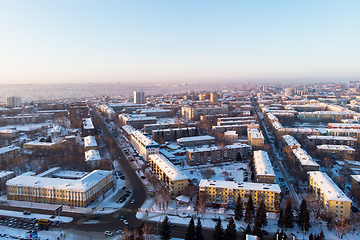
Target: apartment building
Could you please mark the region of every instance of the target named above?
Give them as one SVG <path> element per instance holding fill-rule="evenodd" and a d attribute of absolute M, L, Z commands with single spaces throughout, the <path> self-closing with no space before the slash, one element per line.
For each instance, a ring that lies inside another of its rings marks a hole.
<path fill-rule="evenodd" d="M 92 169 L 95 169 L 99 167 L 101 163 L 102 159 L 98 150 L 94 150 L 92 149 L 85 152 L 85 161 L 88 166 Z"/>
<path fill-rule="evenodd" d="M 177 124 L 170 123 L 166 123 L 148 124 L 144 124 L 144 133 L 151 134 L 153 130 L 168 129 L 175 128 L 184 127 L 184 123 L 180 122 L 182 123 L 175 123 Z"/>
<path fill-rule="evenodd" d="M 14 159 L 19 156 L 20 156 L 20 148 L 13 145 L 5 147 L 1 148 L 0 149 L 0 158 L 2 163 L 5 162 L 9 163 L 11 164 L 13 159 Z"/>
<path fill-rule="evenodd" d="M 221 106 L 221 107 L 214 105 L 210 105 L 206 106 L 193 106 L 195 107 L 187 106 L 183 106 L 181 109 L 181 113 L 183 118 L 187 120 L 199 120 L 201 115 L 213 115 L 224 114 L 228 114 L 228 106 Z"/>
<path fill-rule="evenodd" d="M 90 136 L 94 136 L 95 134 L 95 127 L 91 118 L 85 118 L 83 119 L 82 130 L 82 137 Z"/>
<path fill-rule="evenodd" d="M 145 96 L 143 91 L 134 91 L 134 104 L 144 104 L 145 102 Z"/>
<path fill-rule="evenodd" d="M 225 144 L 229 144 L 227 145 L 233 144 L 238 142 L 238 133 L 237 135 L 236 131 L 226 131 L 224 134 L 224 136 Z"/>
<path fill-rule="evenodd" d="M 2 129 L 4 130 L 0 130 L 0 138 L 7 139 L 11 139 L 18 138 L 19 136 L 19 131 L 18 131 L 14 129 Z"/>
<path fill-rule="evenodd" d="M 343 192 L 333 181 L 326 173 L 318 171 L 308 171 L 309 181 L 309 188 L 313 194 L 319 201 L 323 203 L 324 207 L 331 213 L 335 214 L 336 217 L 343 218 L 350 218 L 351 208 L 352 201 L 346 196 Z"/>
<path fill-rule="evenodd" d="M 301 146 L 301 145 L 293 136 L 289 135 L 283 135 L 282 138 L 284 145 L 285 146 L 291 149 L 293 149 L 300 148 Z"/>
<path fill-rule="evenodd" d="M 144 114 L 149 117 L 152 116 L 158 118 L 164 118 L 171 117 L 171 112 L 173 112 L 169 109 L 157 108 L 148 108 L 146 109 L 140 109 L 136 111 L 140 113 L 140 114 Z"/>
<path fill-rule="evenodd" d="M 96 138 L 93 136 L 86 136 L 84 139 L 84 145 L 85 151 L 94 150 L 98 150 L 98 145 L 96 141 Z"/>
<path fill-rule="evenodd" d="M 215 138 L 211 136 L 207 135 L 203 135 L 205 136 L 201 136 L 185 137 L 177 139 L 177 144 L 182 147 L 190 147 L 206 145 L 210 145 L 215 143 Z"/>
<path fill-rule="evenodd" d="M 148 159 L 149 155 L 154 154 L 158 154 L 160 148 L 159 144 L 143 134 L 143 133 L 139 131 L 135 131 L 131 133 L 131 144 L 137 151 L 142 158 L 146 161 L 148 161 Z"/>
<path fill-rule="evenodd" d="M 334 128 L 330 129 L 326 129 L 326 135 L 331 136 L 341 136 L 352 137 L 358 139 L 360 139 L 360 129 L 345 129 Z"/>
<path fill-rule="evenodd" d="M 22 99 L 21 97 L 17 97 L 13 96 L 11 97 L 7 97 L 6 100 L 6 107 L 9 108 L 18 108 L 22 106 Z"/>
<path fill-rule="evenodd" d="M 351 175 L 351 181 L 352 179 L 351 187 L 352 189 L 359 190 L 360 179 L 360 175 Z"/>
<path fill-rule="evenodd" d="M 334 145 L 346 145 L 350 147 L 355 147 L 357 144 L 357 139 L 353 137 L 341 136 L 322 136 L 324 135 L 318 136 L 312 136 L 312 135 L 307 137 L 308 143 L 308 147 L 313 148 L 314 148 L 318 145 L 327 145 L 325 144 Z"/>
<path fill-rule="evenodd" d="M 319 169 L 319 164 L 314 161 L 313 159 L 304 149 L 300 148 L 295 148 L 291 150 L 292 154 L 292 158 L 296 161 L 294 161 L 297 167 L 304 172 L 313 171 L 318 171 Z"/>
<path fill-rule="evenodd" d="M 259 125 L 257 124 L 252 123 L 250 124 L 244 124 L 226 125 L 216 126 L 212 126 L 212 130 L 214 131 L 215 135 L 219 133 L 222 134 L 227 131 L 237 131 L 235 132 L 239 135 L 246 135 L 247 133 L 247 129 L 259 129 Z"/>
<path fill-rule="evenodd" d="M 249 124 L 257 122 L 253 119 L 249 119 L 247 120 L 239 120 L 223 121 L 217 121 L 217 126 L 230 125 L 237 125 L 244 124 L 248 125 Z"/>
<path fill-rule="evenodd" d="M 95 170 L 79 179 L 69 179 L 33 176 L 24 174 L 8 180 L 6 184 L 7 188 L 7 199 L 12 200 L 54 204 L 66 205 L 80 207 L 87 207 L 92 202 L 102 195 L 113 186 L 113 175 L 111 171 Z"/>
<path fill-rule="evenodd" d="M 211 163 L 229 162 L 237 160 L 237 156 L 239 153 L 242 159 L 248 158 L 251 154 L 251 146 L 244 144 L 233 144 L 231 145 L 227 145 L 223 147 L 219 146 L 190 149 L 186 150 L 186 158 L 187 164 L 191 166 L 200 165 Z"/>
<path fill-rule="evenodd" d="M 148 117 L 144 114 L 129 114 L 123 113 L 125 114 L 121 114 L 117 117 L 119 117 L 120 123 L 122 125 L 129 125 L 137 129 L 141 129 L 143 128 L 145 124 L 155 124 L 157 121 L 155 117 Z"/>
<path fill-rule="evenodd" d="M 352 123 L 353 124 L 345 123 L 328 123 L 328 128 L 330 129 L 334 128 L 345 129 L 360 129 L 360 124 Z"/>
<path fill-rule="evenodd" d="M 241 197 L 242 201 L 246 203 L 251 195 L 253 200 L 254 206 L 258 207 L 261 201 L 264 200 L 267 210 L 271 212 L 279 212 L 280 208 L 280 196 L 281 190 L 279 185 L 275 184 L 255 183 L 226 181 L 212 180 L 201 179 L 199 186 L 199 195 L 205 199 L 207 205 L 215 205 L 219 206 L 224 207 L 234 208 L 239 195 Z M 243 204 L 243 207 L 246 208 L 246 204 Z"/>
<path fill-rule="evenodd" d="M 6 182 L 10 179 L 14 178 L 15 176 L 15 172 L 13 171 L 0 171 L 0 193 L 2 194 L 6 192 Z"/>
<path fill-rule="evenodd" d="M 350 112 L 340 111 L 317 111 L 313 112 L 299 112 L 298 114 L 298 118 L 303 121 L 312 122 L 341 122 L 342 119 L 346 119 L 350 114 Z"/>
<path fill-rule="evenodd" d="M 188 190 L 189 178 L 182 172 L 178 168 L 162 155 L 158 154 L 149 155 L 149 165 L 151 170 L 156 176 L 168 189 L 171 194 L 175 196 L 184 195 L 188 195 Z"/>
<path fill-rule="evenodd" d="M 152 138 L 156 141 L 160 142 L 169 141 L 175 141 L 179 138 L 186 137 L 196 136 L 198 132 L 196 127 L 186 127 L 182 128 L 174 128 L 164 129 L 152 130 Z"/>
<path fill-rule="evenodd" d="M 109 107 L 108 105 L 102 104 L 98 107 L 102 113 L 108 118 L 111 120 L 114 120 L 116 117 L 116 113 L 113 108 Z"/>
<path fill-rule="evenodd" d="M 247 130 L 248 136 L 248 141 L 251 146 L 255 149 L 263 149 L 264 147 L 264 137 L 261 131 L 259 131 L 259 129 L 254 128 L 250 128 Z"/>
<path fill-rule="evenodd" d="M 69 114 L 70 123 L 70 127 L 75 128 L 81 128 L 82 124 L 82 119 L 88 117 L 88 107 L 85 102 L 77 102 L 79 103 L 74 103 L 70 105 Z"/>
<path fill-rule="evenodd" d="M 269 157 L 268 153 L 264 151 L 260 150 L 253 152 L 254 165 L 255 169 L 255 176 L 258 183 L 271 183 L 271 184 L 275 183 L 275 179 L 276 177 Z"/>
<path fill-rule="evenodd" d="M 346 156 L 350 155 L 355 153 L 355 149 L 345 145 L 319 145 L 317 146 L 316 146 L 318 154 L 320 155 L 329 154 L 333 156 L 335 158 L 341 160 Z"/>
<path fill-rule="evenodd" d="M 64 141 L 54 142 L 48 142 L 39 140 L 37 141 L 33 141 L 25 143 L 24 144 L 24 150 L 33 150 L 40 149 L 38 150 L 44 149 L 42 150 L 51 149 L 65 142 L 65 139 Z"/>

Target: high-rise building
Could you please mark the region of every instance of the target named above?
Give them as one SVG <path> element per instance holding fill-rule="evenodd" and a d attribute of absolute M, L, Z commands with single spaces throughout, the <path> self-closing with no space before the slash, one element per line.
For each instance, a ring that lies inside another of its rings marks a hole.
<path fill-rule="evenodd" d="M 22 103 L 22 101 L 21 97 L 17 97 L 13 96 L 11 97 L 7 97 L 6 102 L 6 107 L 10 108 L 21 107 Z"/>
<path fill-rule="evenodd" d="M 85 102 L 77 102 L 79 103 L 74 103 L 70 105 L 69 115 L 70 121 L 70 127 L 75 128 L 81 128 L 83 123 L 83 118 L 87 118 L 88 116 L 88 107 Z"/>
<path fill-rule="evenodd" d="M 211 92 L 210 95 L 210 102 L 214 102 L 213 103 L 218 101 L 218 93 L 216 92 Z"/>
<path fill-rule="evenodd" d="M 285 95 L 288 96 L 294 96 L 294 89 L 292 88 L 285 88 Z"/>
<path fill-rule="evenodd" d="M 145 102 L 144 92 L 142 91 L 134 91 L 134 103 L 137 104 L 144 104 Z"/>

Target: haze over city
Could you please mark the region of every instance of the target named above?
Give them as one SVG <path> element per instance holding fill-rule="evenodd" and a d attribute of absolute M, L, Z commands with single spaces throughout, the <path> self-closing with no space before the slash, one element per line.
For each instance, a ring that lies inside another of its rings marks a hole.
<path fill-rule="evenodd" d="M 1 52 L 0 57 L 0 84 L 27 83 L 109 83 L 206 82 L 243 82 L 250 81 L 265 82 L 274 81 L 283 82 L 346 81 L 360 78 L 360 46 L 360 1 L 182 1 L 153 1 L 0 1 Z"/>

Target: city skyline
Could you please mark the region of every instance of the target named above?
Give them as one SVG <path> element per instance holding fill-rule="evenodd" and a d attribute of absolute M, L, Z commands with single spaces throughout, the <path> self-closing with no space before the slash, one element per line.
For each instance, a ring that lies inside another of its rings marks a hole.
<path fill-rule="evenodd" d="M 343 82 L 360 79 L 360 49 L 358 45 L 360 38 L 360 3 L 356 1 L 332 1 L 272 2 L 260 1 L 256 2 L 236 1 L 219 2 L 211 1 L 192 2 L 188 1 L 174 2 L 147 1 L 128 2 L 108 1 L 104 2 L 88 1 L 73 2 L 69 1 L 53 2 L 38 1 L 0 2 L 0 28 L 2 32 L 0 43 L 3 47 L 0 56 L 0 84 L 19 83 L 60 83 L 115 82 L 128 83 L 168 82 L 245 82 L 249 81 L 266 82 L 329 82 L 334 81 Z"/>

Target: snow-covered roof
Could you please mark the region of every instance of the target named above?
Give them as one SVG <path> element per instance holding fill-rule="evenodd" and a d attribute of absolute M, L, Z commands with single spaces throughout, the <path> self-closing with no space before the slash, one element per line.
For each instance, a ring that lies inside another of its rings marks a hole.
<path fill-rule="evenodd" d="M 138 131 L 135 131 L 131 133 L 133 137 L 134 137 L 142 143 L 145 147 L 148 146 L 158 146 L 158 143 L 153 140 L 150 138 L 144 135 L 141 131 L 137 130 Z"/>
<path fill-rule="evenodd" d="M 87 147 L 93 147 L 98 146 L 96 140 L 97 139 L 93 136 L 86 136 L 84 139 L 84 146 Z"/>
<path fill-rule="evenodd" d="M 214 151 L 223 149 L 223 148 L 222 146 L 214 146 L 210 147 L 203 147 L 191 149 L 187 149 L 187 152 L 193 153 L 198 152 L 203 152 Z M 242 144 L 236 143 L 237 144 L 227 145 L 224 147 L 226 149 L 237 149 L 244 148 L 246 147 L 251 148 L 250 146 L 246 144 Z"/>
<path fill-rule="evenodd" d="M 351 175 L 351 176 L 356 182 L 360 182 L 360 175 Z"/>
<path fill-rule="evenodd" d="M 4 154 L 4 153 L 16 150 L 20 151 L 20 148 L 13 145 L 9 146 L 1 148 L 0 149 L 0 154 Z"/>
<path fill-rule="evenodd" d="M 83 121 L 83 128 L 86 129 L 94 129 L 94 125 L 91 119 L 92 118 L 84 118 Z"/>
<path fill-rule="evenodd" d="M 31 146 L 48 146 L 48 147 L 58 144 L 55 142 L 40 142 L 38 139 L 37 141 L 33 141 L 25 143 L 24 142 L 24 146 L 28 145 Z"/>
<path fill-rule="evenodd" d="M 251 139 L 264 139 L 264 137 L 262 133 L 262 132 L 259 131 L 259 129 L 250 128 L 246 129 L 248 130 L 248 135 L 252 136 L 251 137 Z"/>
<path fill-rule="evenodd" d="M 0 178 L 3 178 L 4 176 L 8 176 L 8 175 L 16 173 L 13 171 L 0 171 Z"/>
<path fill-rule="evenodd" d="M 122 126 L 122 128 L 126 133 L 130 135 L 132 132 L 136 131 L 135 128 L 134 128 L 130 125 L 126 125 Z"/>
<path fill-rule="evenodd" d="M 51 130 L 51 133 L 60 133 L 62 131 L 62 127 L 58 125 L 54 126 Z"/>
<path fill-rule="evenodd" d="M 297 149 L 292 149 L 292 151 L 295 156 L 300 162 L 301 165 L 304 166 L 319 166 L 313 159 L 304 149 L 300 148 L 295 148 Z"/>
<path fill-rule="evenodd" d="M 282 137 L 285 142 L 287 146 L 293 146 L 300 147 L 301 145 L 293 136 L 289 135 L 283 135 Z"/>
<path fill-rule="evenodd" d="M 274 176 L 275 178 L 275 174 L 269 157 L 268 153 L 264 151 L 260 150 L 253 152 L 254 162 L 256 173 L 258 175 L 265 176 L 263 175 L 270 176 Z"/>
<path fill-rule="evenodd" d="M 86 151 L 85 154 L 85 162 L 92 161 L 100 161 L 101 159 L 99 152 L 99 151 L 91 149 L 91 150 Z"/>
<path fill-rule="evenodd" d="M 317 149 L 324 150 L 345 151 L 355 151 L 355 149 L 345 145 L 319 145 L 318 144 Z"/>
<path fill-rule="evenodd" d="M 313 180 L 318 186 L 322 193 L 326 196 L 327 200 L 340 201 L 348 202 L 352 202 L 343 192 L 333 181 L 326 173 L 318 171 L 310 171 L 308 173 Z"/>
<path fill-rule="evenodd" d="M 281 191 L 280 186 L 277 184 L 256 183 L 244 182 L 223 181 L 221 180 L 213 180 L 201 179 L 200 184 L 199 182 L 199 187 L 213 187 L 218 188 L 239 189 L 251 190 L 262 191 L 266 191 L 280 193 Z"/>
<path fill-rule="evenodd" d="M 149 156 L 149 160 L 150 158 L 172 181 L 178 180 L 182 180 L 189 179 L 187 176 L 172 163 L 167 159 L 163 156 L 158 154 L 153 154 Z"/>
<path fill-rule="evenodd" d="M 62 170 L 53 174 L 54 179 L 55 178 L 72 179 L 80 179 L 84 177 L 89 174 L 89 172 L 71 171 L 66 170 Z"/>
<path fill-rule="evenodd" d="M 93 186 L 103 179 L 112 174 L 111 171 L 99 170 L 95 170 L 84 177 L 76 180 L 70 179 L 50 178 L 34 176 L 27 176 L 21 175 L 7 181 L 7 186 L 16 186 L 14 185 L 29 187 L 50 188 L 59 189 L 63 189 L 79 191 L 85 191 Z"/>
<path fill-rule="evenodd" d="M 316 139 L 327 140 L 331 140 L 348 141 L 357 141 L 357 139 L 352 137 L 342 136 L 330 136 L 316 135 L 312 135 L 307 137 L 309 139 Z"/>
<path fill-rule="evenodd" d="M 344 129 L 349 128 L 349 129 L 353 128 L 358 128 L 356 129 L 360 128 L 360 124 L 356 124 L 352 123 L 353 124 L 345 123 L 330 123 L 328 124 L 329 128 L 346 128 Z"/>
<path fill-rule="evenodd" d="M 205 141 L 209 140 L 210 141 L 214 141 L 215 139 L 214 137 L 207 135 L 203 135 L 205 136 L 201 136 L 185 137 L 181 138 L 177 140 L 179 144 L 180 143 L 188 142 L 199 141 Z"/>

